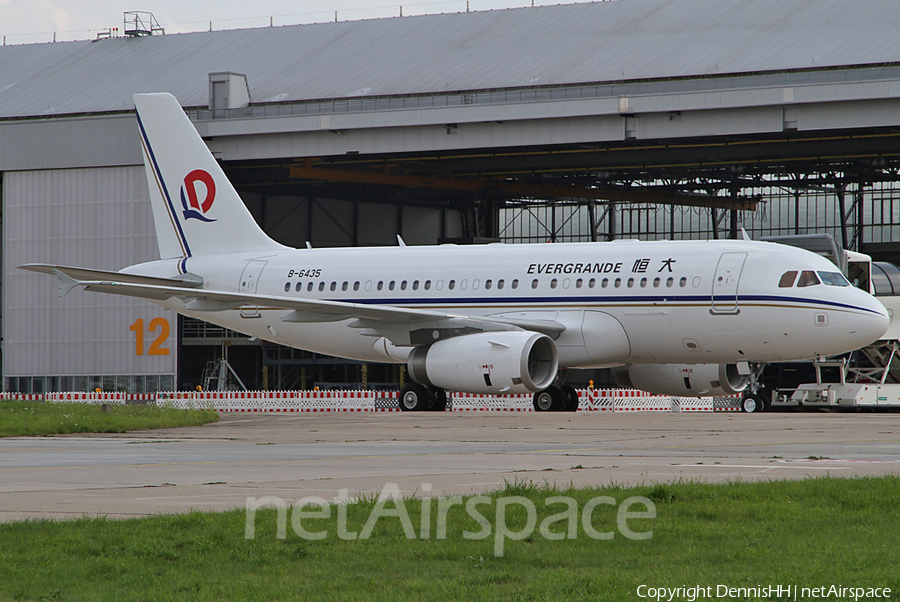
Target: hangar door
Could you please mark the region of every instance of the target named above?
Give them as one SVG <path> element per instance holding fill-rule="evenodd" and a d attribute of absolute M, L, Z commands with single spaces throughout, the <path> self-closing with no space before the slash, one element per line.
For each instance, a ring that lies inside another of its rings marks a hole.
<path fill-rule="evenodd" d="M 23 263 L 47 263 L 117 270 L 128 265 L 159 258 L 143 166 L 128 167 L 4 172 L 3 179 L 5 260 L 3 267 L 3 348 L 5 381 L 21 391 L 20 381 L 35 393 L 77 386 L 77 390 L 99 386 L 105 390 L 173 388 L 177 356 L 177 322 L 174 314 L 143 300 L 73 290 L 60 300 L 56 278 L 16 269 Z"/>

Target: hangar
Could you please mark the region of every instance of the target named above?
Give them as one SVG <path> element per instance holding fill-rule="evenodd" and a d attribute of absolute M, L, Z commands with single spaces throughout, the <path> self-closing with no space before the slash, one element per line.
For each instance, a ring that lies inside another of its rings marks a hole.
<path fill-rule="evenodd" d="M 752 236 L 830 232 L 844 247 L 896 262 L 900 237 L 900 100 L 900 24 L 890 0 L 761 0 L 734 6 L 711 0 L 620 0 L 541 7 L 171 35 L 149 30 L 99 40 L 0 47 L 0 192 L 3 201 L 2 364 L 5 390 L 35 392 L 100 388 L 136 392 L 179 389 L 207 383 L 206 366 L 226 351 L 241 380 L 250 388 L 295 388 L 335 382 L 396 382 L 399 373 L 277 347 L 176 316 L 145 302 L 84 294 L 58 298 L 53 280 L 15 269 L 27 262 L 65 263 L 111 270 L 155 258 L 156 251 L 131 94 L 166 90 L 176 96 L 266 232 L 286 245 L 395 245 L 399 234 L 407 244 L 499 241 L 513 243 L 589 240 L 730 237 L 743 228 Z"/>

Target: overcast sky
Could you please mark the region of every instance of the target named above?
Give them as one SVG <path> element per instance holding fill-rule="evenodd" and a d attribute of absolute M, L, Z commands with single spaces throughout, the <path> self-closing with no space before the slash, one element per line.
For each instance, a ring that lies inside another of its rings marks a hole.
<path fill-rule="evenodd" d="M 269 26 L 271 20 L 275 26 L 328 21 L 334 20 L 336 11 L 339 20 L 353 20 L 399 16 L 401 4 L 404 16 L 448 12 L 464 12 L 469 4 L 470 10 L 488 10 L 532 5 L 532 0 L 426 0 L 253 0 L 112 0 L 0 0 L 0 36 L 5 37 L 6 44 L 20 44 L 50 42 L 55 38 L 59 41 L 95 39 L 98 33 L 115 27 L 122 28 L 124 11 L 136 10 L 152 12 L 167 34 L 208 30 L 211 22 L 214 30 Z M 534 5 L 572 3 L 577 0 L 534 0 Z"/>

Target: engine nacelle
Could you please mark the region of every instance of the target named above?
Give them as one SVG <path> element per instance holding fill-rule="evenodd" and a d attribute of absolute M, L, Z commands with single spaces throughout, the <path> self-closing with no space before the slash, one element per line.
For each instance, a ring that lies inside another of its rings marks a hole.
<path fill-rule="evenodd" d="M 524 331 L 501 331 L 465 335 L 437 342 L 427 347 L 417 347 L 409 354 L 408 369 L 411 379 L 422 384 L 463 392 L 488 394 L 527 393 L 544 389 L 554 381 L 558 367 L 558 356 L 555 344 L 548 336 L 539 333 Z"/>
<path fill-rule="evenodd" d="M 612 374 L 613 379 L 619 386 L 637 389 L 658 394 L 690 397 L 713 396 L 725 396 L 739 393 L 745 389 L 748 383 L 750 370 L 748 363 L 738 364 L 657 364 L 635 365 L 613 369 Z"/>

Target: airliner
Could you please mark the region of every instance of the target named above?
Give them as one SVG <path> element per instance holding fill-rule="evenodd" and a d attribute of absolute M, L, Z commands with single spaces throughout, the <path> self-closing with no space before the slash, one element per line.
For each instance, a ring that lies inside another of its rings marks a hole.
<path fill-rule="evenodd" d="M 370 248 L 290 248 L 271 240 L 260 228 L 172 94 L 136 94 L 134 98 L 160 258 L 114 272 L 45 264 L 27 264 L 22 269 L 58 276 L 63 296 L 73 288 L 143 298 L 175 311 L 275 343 L 352 360 L 406 364 L 410 379 L 399 395 L 402 410 L 444 410 L 447 390 L 486 394 L 532 393 L 536 411 L 576 410 L 578 394 L 559 377 L 566 369 L 612 367 L 618 383 L 656 393 L 684 396 L 743 394 L 750 409 L 761 409 L 754 378 L 765 363 L 829 356 L 857 349 L 879 339 L 890 325 L 887 311 L 873 296 L 850 285 L 834 264 L 814 253 L 780 244 L 746 240 L 674 241 L 630 241 L 529 245 L 468 245 L 406 246 L 398 236 L 398 246 Z"/>

